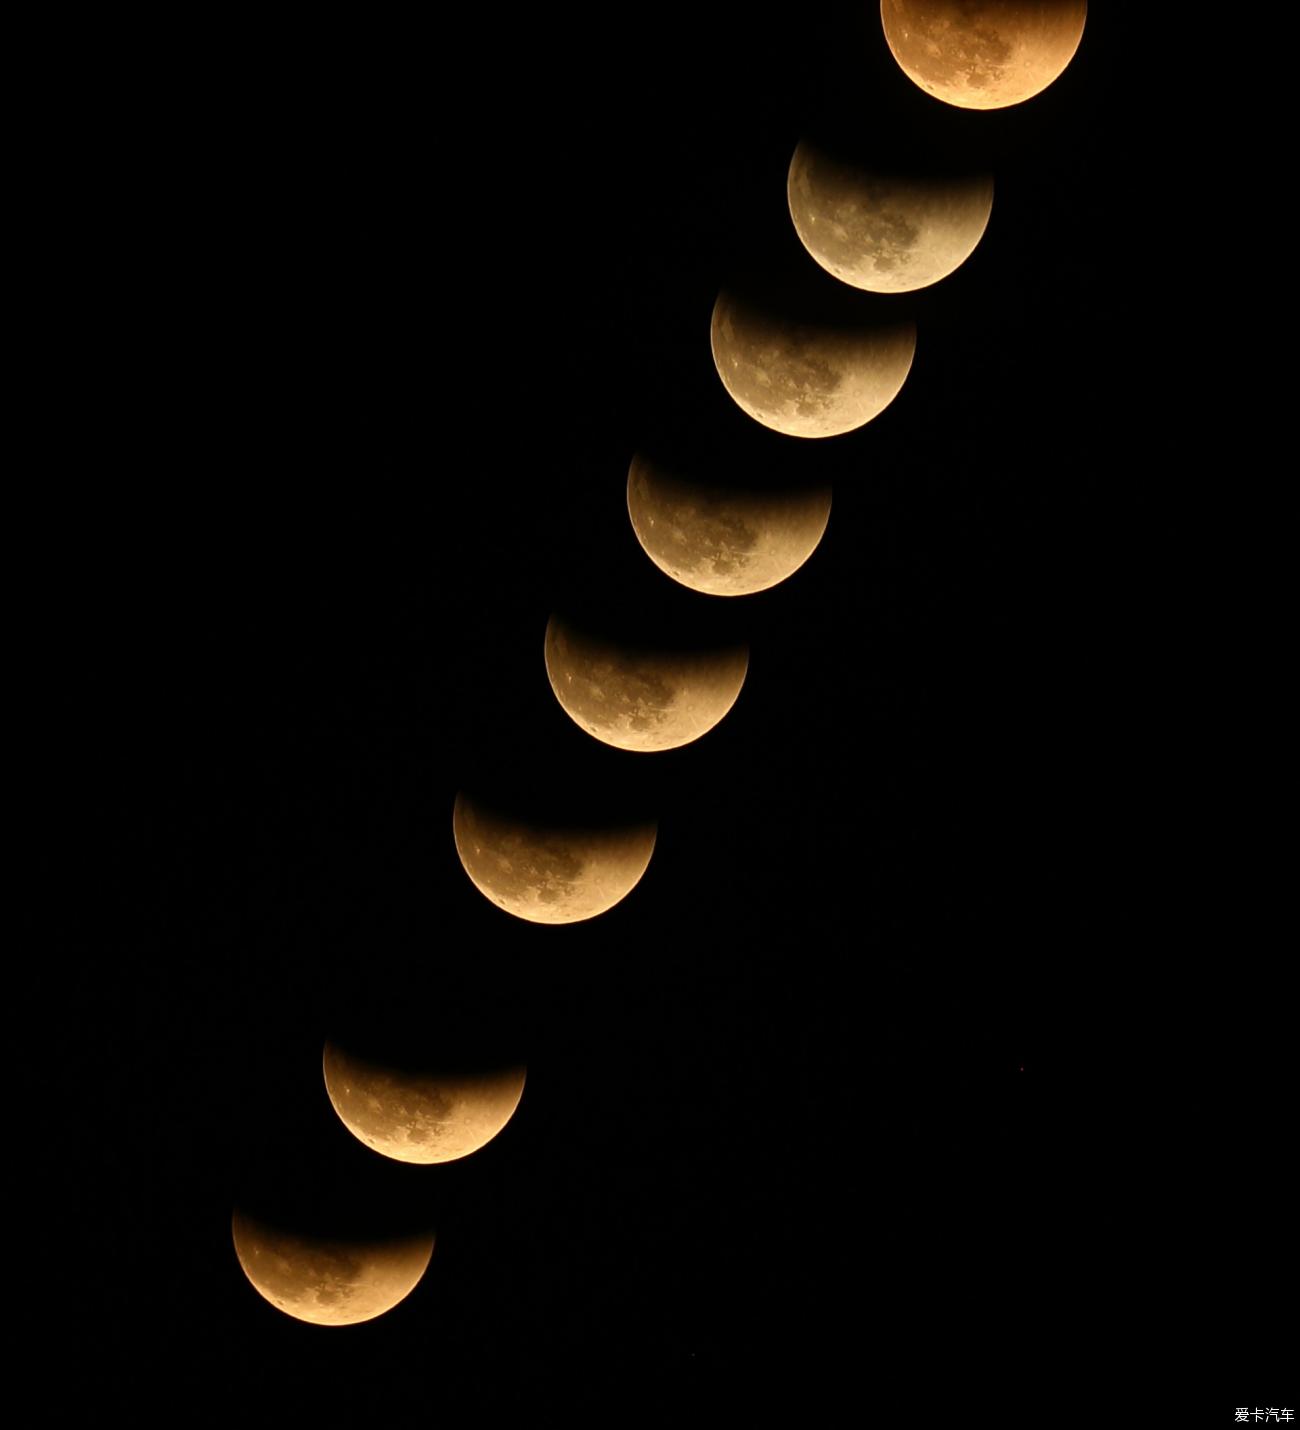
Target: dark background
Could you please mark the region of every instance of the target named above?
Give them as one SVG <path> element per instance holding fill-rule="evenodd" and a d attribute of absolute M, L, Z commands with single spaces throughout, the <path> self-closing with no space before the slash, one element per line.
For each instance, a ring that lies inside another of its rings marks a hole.
<path fill-rule="evenodd" d="M 670 7 L 627 18 L 455 18 L 439 25 L 102 36 L 127 61 L 96 73 L 96 100 L 65 135 L 71 220 L 51 235 L 68 315 L 50 341 L 83 397 L 50 428 L 71 477 L 51 482 L 31 558 L 44 574 L 40 743 L 33 764 L 52 821 L 31 840 L 57 887 L 37 925 L 56 931 L 57 1101 L 44 1168 L 70 1270 L 92 1295 L 53 1298 L 127 1402 L 168 1418 L 227 1403 L 393 1420 L 457 1403 L 726 1403 L 900 1405 L 960 1384 L 966 1405 L 996 1404 L 1035 1367 L 1059 1365 L 1072 1394 L 1134 1349 L 1187 1270 L 1157 1146 L 1165 1119 L 1145 994 L 1172 953 L 1129 914 L 1148 809 L 1148 591 L 1132 569 L 1136 490 L 1155 459 L 1146 305 L 1126 241 L 1156 142 L 1111 7 L 1094 6 L 1076 60 L 1047 92 L 1014 110 L 973 114 L 933 102 L 896 69 L 870 5 L 799 16 L 797 31 L 745 9 Z M 892 303 L 918 322 L 917 358 L 899 398 L 860 432 L 808 443 L 760 429 L 729 403 L 708 354 L 710 308 L 730 273 L 802 263 L 783 189 L 793 147 L 814 122 L 874 150 L 984 163 L 996 176 L 992 221 L 974 256 L 942 284 Z M 744 471 L 824 477 L 835 486 L 830 527 L 812 560 L 781 587 L 730 603 L 673 590 L 637 547 L 624 506 L 628 461 L 667 419 L 702 431 Z M 581 601 L 747 638 L 752 662 L 737 706 L 696 746 L 638 757 L 590 742 L 553 702 L 541 656 L 548 614 Z M 450 835 L 455 792 L 491 781 L 593 792 L 657 814 L 659 843 L 642 883 L 598 921 L 556 930 L 511 920 L 464 877 Z M 528 1060 L 528 1087 L 507 1130 L 469 1161 L 432 1169 L 380 1162 L 333 1118 L 319 1072 L 325 1036 L 361 1024 L 372 1038 L 492 1038 Z M 230 1209 L 240 1197 L 277 1197 L 319 1226 L 356 1208 L 438 1233 L 429 1273 L 407 1301 L 372 1323 L 335 1331 L 292 1322 L 252 1292 L 230 1247 Z"/>

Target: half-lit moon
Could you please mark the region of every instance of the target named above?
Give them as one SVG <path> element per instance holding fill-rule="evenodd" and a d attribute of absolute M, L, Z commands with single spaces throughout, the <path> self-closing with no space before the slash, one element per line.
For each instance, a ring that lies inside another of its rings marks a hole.
<path fill-rule="evenodd" d="M 711 328 L 712 353 L 718 374 L 731 397 L 749 415 L 767 427 L 794 437 L 821 438 L 847 433 L 872 420 L 894 400 L 908 375 L 915 350 L 916 334 L 911 322 L 879 326 L 802 322 L 766 309 L 760 302 L 723 291 L 714 305 Z"/>
<path fill-rule="evenodd" d="M 743 646 L 702 651 L 669 651 L 619 644 L 579 631 L 552 615 L 544 637 L 547 674 L 560 705 L 577 724 L 600 741 L 629 751 L 660 751 L 679 747 L 700 738 L 727 714 L 739 694 L 748 666 L 748 649 Z"/>
<path fill-rule="evenodd" d="M 990 176 L 939 179 L 901 177 L 869 172 L 805 140 L 796 148 L 788 174 L 787 197 L 796 232 L 804 246 L 820 266 L 841 281 L 859 289 L 880 292 L 904 292 L 924 288 L 951 274 L 970 256 L 985 231 L 992 207 L 993 183 Z"/>
<path fill-rule="evenodd" d="M 775 586 L 804 564 L 820 542 L 827 525 L 831 502 L 830 487 L 768 491 L 740 489 L 684 480 L 642 454 L 635 455 L 628 471 L 627 502 L 633 529 L 646 554 L 668 577 L 700 593 L 725 596 L 745 595 Z"/>
<path fill-rule="evenodd" d="M 430 1261 L 434 1242 L 429 1234 L 388 1241 L 353 1242 L 304 1237 L 266 1225 L 237 1210 L 232 1218 L 232 1232 L 237 1259 L 253 1287 L 273 1306 L 296 1319 L 322 1325 L 347 1325 L 374 1319 L 402 1301 L 420 1281 Z"/>
<path fill-rule="evenodd" d="M 881 13 L 885 37 L 900 67 L 922 90 L 951 105 L 980 110 L 1003 108 L 1023 102 L 1047 88 L 1067 67 L 1081 40 L 1087 12 L 1086 0 L 882 0 Z"/>
<path fill-rule="evenodd" d="M 565 924 L 593 918 L 620 902 L 640 880 L 649 864 L 657 832 L 654 824 L 599 828 L 544 826 L 503 814 L 458 794 L 452 820 L 457 851 L 468 877 L 486 898 L 513 915 L 536 923 Z"/>
<path fill-rule="evenodd" d="M 323 1057 L 323 1073 L 328 1096 L 341 1121 L 360 1141 L 385 1156 L 408 1163 L 430 1164 L 454 1161 L 477 1151 L 498 1134 L 514 1114 L 524 1089 L 525 1071 L 522 1066 L 474 1073 L 414 1074 L 374 1064 L 326 1042 Z"/>

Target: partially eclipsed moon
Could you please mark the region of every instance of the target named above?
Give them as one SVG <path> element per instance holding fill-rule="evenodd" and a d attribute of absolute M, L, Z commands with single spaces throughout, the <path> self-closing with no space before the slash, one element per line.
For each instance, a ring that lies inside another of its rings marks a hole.
<path fill-rule="evenodd" d="M 713 728 L 728 712 L 739 694 L 749 664 L 747 647 L 705 651 L 665 651 L 623 646 L 577 631 L 554 616 L 548 623 L 545 639 L 545 659 L 549 679 L 560 705 L 577 724 L 600 741 L 630 751 L 661 751 L 689 744 Z"/>
<path fill-rule="evenodd" d="M 1080 44 L 1087 12 L 1086 0 L 882 0 L 881 13 L 885 37 L 900 67 L 922 90 L 951 105 L 984 111 L 1019 104 L 1046 89 L 1066 68 Z"/>
<path fill-rule="evenodd" d="M 654 824 L 611 828 L 544 827 L 507 816 L 471 802 L 462 794 L 455 799 L 453 829 L 458 855 L 471 881 L 489 900 L 515 916 L 536 923 L 565 924 L 593 918 L 619 903 L 640 880 L 649 864 L 657 833 Z"/>
<path fill-rule="evenodd" d="M 711 328 L 712 353 L 717 371 L 730 396 L 749 415 L 767 427 L 792 436 L 819 438 L 842 434 L 862 426 L 883 411 L 896 398 L 909 372 L 915 349 L 915 328 L 910 322 L 883 327 L 844 327 L 823 322 L 801 322 L 766 311 L 758 304 L 723 291 L 714 307 Z"/>
<path fill-rule="evenodd" d="M 682 480 L 641 454 L 634 457 L 629 470 L 627 497 L 630 519 L 639 542 L 653 562 L 672 579 L 703 594 L 739 596 L 767 589 L 787 578 L 809 558 L 826 530 L 831 502 L 830 488 L 780 491 L 738 490 Z"/>
<path fill-rule="evenodd" d="M 520 1067 L 473 1074 L 415 1075 L 373 1064 L 326 1042 L 323 1057 L 324 1080 L 331 1103 L 345 1126 L 362 1142 L 383 1155 L 408 1163 L 429 1164 L 453 1161 L 477 1151 L 499 1133 L 512 1116 L 522 1095 L 526 1070 Z"/>
<path fill-rule="evenodd" d="M 796 148 L 790 167 L 786 189 L 791 215 L 800 240 L 819 265 L 841 281 L 859 289 L 880 292 L 912 291 L 935 283 L 957 269 L 975 249 L 987 225 L 993 200 L 993 182 L 988 175 L 937 181 L 872 174 L 805 141 Z"/>
<path fill-rule="evenodd" d="M 237 1259 L 253 1287 L 276 1308 L 297 1319 L 321 1325 L 346 1325 L 374 1319 L 402 1301 L 421 1279 L 431 1259 L 434 1243 L 431 1234 L 383 1242 L 358 1242 L 309 1239 L 261 1223 L 236 1210 L 231 1223 Z"/>

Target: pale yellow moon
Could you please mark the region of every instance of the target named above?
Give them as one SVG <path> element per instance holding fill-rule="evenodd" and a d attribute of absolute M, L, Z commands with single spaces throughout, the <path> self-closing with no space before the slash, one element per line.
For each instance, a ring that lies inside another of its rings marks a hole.
<path fill-rule="evenodd" d="M 802 566 L 819 544 L 828 522 L 831 502 L 830 487 L 772 492 L 721 487 L 680 479 L 663 465 L 639 453 L 631 459 L 626 500 L 635 535 L 648 556 L 668 577 L 697 592 L 723 596 L 741 596 L 773 587 Z"/>
<path fill-rule="evenodd" d="M 493 1139 L 508 1122 L 519 1104 L 525 1080 L 525 1068 L 515 1067 L 478 1073 L 408 1074 L 367 1061 L 326 1042 L 323 1055 L 323 1073 L 329 1099 L 345 1127 L 362 1142 L 383 1155 L 406 1163 L 429 1164 L 448 1162 L 468 1156 Z"/>
<path fill-rule="evenodd" d="M 916 333 L 911 322 L 882 327 L 845 327 L 824 322 L 799 322 L 769 311 L 754 301 L 723 291 L 715 303 L 710 330 L 715 367 L 730 396 L 750 416 L 767 427 L 791 436 L 821 438 L 848 433 L 873 419 L 891 403 L 902 388 L 914 356 Z"/>
<path fill-rule="evenodd" d="M 1066 68 L 1080 44 L 1087 12 L 1086 0 L 880 0 L 884 35 L 898 64 L 913 82 L 932 96 L 953 106 L 981 110 L 1002 108 L 1021 103 L 1046 89 Z"/>
<path fill-rule="evenodd" d="M 748 667 L 748 650 L 744 646 L 705 651 L 667 651 L 619 645 L 577 630 L 552 615 L 545 634 L 545 659 L 549 681 L 562 708 L 579 726 L 602 742 L 625 750 L 643 752 L 668 750 L 693 742 L 714 727 L 730 710 L 741 689 Z"/>
<path fill-rule="evenodd" d="M 453 830 L 457 851 L 467 875 L 484 896 L 506 911 L 529 922 L 565 924 L 597 917 L 621 901 L 641 879 L 651 859 L 657 832 L 655 824 L 607 828 L 547 827 L 501 814 L 460 794 L 454 803 Z"/>
<path fill-rule="evenodd" d="M 796 148 L 788 173 L 787 198 L 794 226 L 803 245 L 820 266 L 841 281 L 859 289 L 884 293 L 913 291 L 931 285 L 955 271 L 972 254 L 987 226 L 992 206 L 993 184 L 991 176 L 934 180 L 873 174 L 805 140 Z"/>
<path fill-rule="evenodd" d="M 236 1254 L 246 1277 L 261 1296 L 282 1312 L 299 1320 L 322 1325 L 349 1325 L 373 1319 L 401 1302 L 419 1282 L 430 1261 L 435 1240 L 427 1234 L 392 1241 L 358 1242 L 308 1238 L 266 1225 L 237 1210 L 232 1217 L 232 1232 Z"/>

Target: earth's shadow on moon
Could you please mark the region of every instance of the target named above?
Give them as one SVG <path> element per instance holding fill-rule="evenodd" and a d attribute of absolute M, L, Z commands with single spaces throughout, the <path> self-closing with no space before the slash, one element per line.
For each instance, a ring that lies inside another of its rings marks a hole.
<path fill-rule="evenodd" d="M 841 459 L 828 463 L 823 456 L 834 448 L 781 440 L 781 435 L 756 426 L 752 421 L 734 421 L 735 405 L 728 402 L 712 404 L 704 411 L 691 404 L 679 404 L 670 411 L 659 413 L 648 424 L 631 461 L 643 459 L 685 481 L 745 496 L 752 493 L 773 496 L 814 494 L 830 489 L 831 475 Z"/>
<path fill-rule="evenodd" d="M 391 1242 L 433 1233 L 438 1214 L 427 1183 L 421 1188 L 419 1178 L 393 1177 L 392 1170 L 343 1128 L 329 1103 L 320 1068 L 314 1067 L 319 1093 L 299 1110 L 292 1123 L 282 1120 L 278 1133 L 246 1148 L 234 1175 L 233 1207 L 254 1221 L 296 1236 L 339 1243 Z"/>
<path fill-rule="evenodd" d="M 765 321 L 775 326 L 816 329 L 832 337 L 885 337 L 914 320 L 915 295 L 908 293 L 874 293 L 852 288 L 834 278 L 815 262 L 800 241 L 786 210 L 788 233 L 787 255 L 780 264 L 761 266 L 751 262 L 737 262 L 725 276 L 720 288 L 735 305 L 762 314 Z"/>

